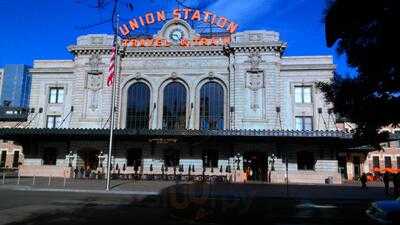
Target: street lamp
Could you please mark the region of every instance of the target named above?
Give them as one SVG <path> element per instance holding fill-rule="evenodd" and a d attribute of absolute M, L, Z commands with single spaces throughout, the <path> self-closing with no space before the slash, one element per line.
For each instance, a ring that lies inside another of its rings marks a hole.
<path fill-rule="evenodd" d="M 72 151 L 70 151 L 67 157 L 68 157 L 68 165 L 71 169 L 72 166 L 72 163 L 74 156 Z"/>

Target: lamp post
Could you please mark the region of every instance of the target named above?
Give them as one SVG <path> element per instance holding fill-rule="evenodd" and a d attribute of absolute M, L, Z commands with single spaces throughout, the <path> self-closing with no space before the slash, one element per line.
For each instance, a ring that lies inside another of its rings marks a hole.
<path fill-rule="evenodd" d="M 72 167 L 72 163 L 74 156 L 72 151 L 70 151 L 67 157 L 68 159 L 68 167 L 72 168 L 70 167 Z"/>

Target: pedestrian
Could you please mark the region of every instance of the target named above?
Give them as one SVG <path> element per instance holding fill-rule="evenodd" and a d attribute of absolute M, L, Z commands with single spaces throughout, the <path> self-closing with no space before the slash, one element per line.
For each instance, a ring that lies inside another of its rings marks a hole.
<path fill-rule="evenodd" d="M 83 167 L 81 167 L 80 170 L 80 177 L 81 179 L 84 178 L 84 173 L 85 171 Z"/>
<path fill-rule="evenodd" d="M 395 197 L 399 197 L 400 193 L 400 173 L 398 173 L 394 175 L 393 179 L 394 189 L 394 193 Z"/>
<path fill-rule="evenodd" d="M 385 172 L 383 176 L 383 181 L 385 188 L 385 194 L 388 195 L 389 195 L 389 190 L 390 174 L 387 172 Z"/>
<path fill-rule="evenodd" d="M 75 174 L 74 179 L 77 179 L 79 174 L 79 170 L 77 166 L 74 170 L 74 176 Z"/>
<path fill-rule="evenodd" d="M 367 189 L 367 184 L 366 186 L 367 180 L 367 175 L 364 173 L 363 173 L 360 179 L 362 185 L 362 189 Z"/>

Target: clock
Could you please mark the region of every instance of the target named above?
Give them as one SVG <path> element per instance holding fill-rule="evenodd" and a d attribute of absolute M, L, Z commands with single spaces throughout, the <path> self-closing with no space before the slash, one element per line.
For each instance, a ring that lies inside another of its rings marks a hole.
<path fill-rule="evenodd" d="M 170 33 L 169 38 L 174 42 L 178 42 L 182 40 L 184 36 L 184 32 L 180 29 L 177 28 L 173 30 Z"/>

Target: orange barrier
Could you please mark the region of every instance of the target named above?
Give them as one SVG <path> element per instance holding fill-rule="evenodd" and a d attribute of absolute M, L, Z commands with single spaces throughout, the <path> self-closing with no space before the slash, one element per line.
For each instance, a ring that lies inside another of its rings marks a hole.
<path fill-rule="evenodd" d="M 373 168 L 372 172 L 375 173 L 390 173 L 395 174 L 400 173 L 400 168 L 386 168 L 382 169 L 378 168 Z"/>

